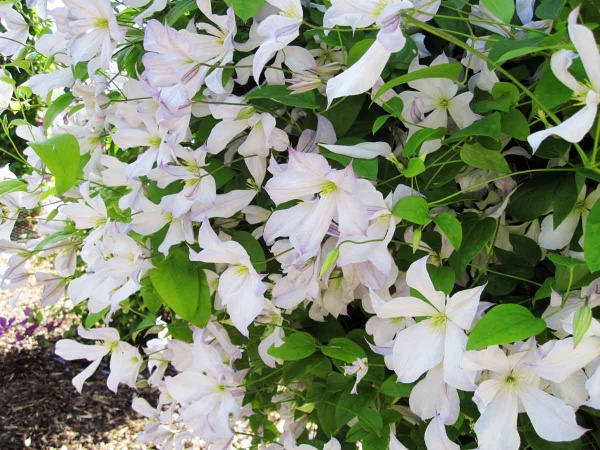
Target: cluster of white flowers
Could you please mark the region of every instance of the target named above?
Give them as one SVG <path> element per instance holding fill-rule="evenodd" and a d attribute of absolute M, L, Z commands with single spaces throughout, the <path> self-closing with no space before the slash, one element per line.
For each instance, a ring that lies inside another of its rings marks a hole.
<path fill-rule="evenodd" d="M 96 342 L 88 346 L 67 338 L 57 343 L 55 352 L 66 360 L 87 359 L 91 364 L 72 381 L 80 392 L 105 356 L 110 356 L 108 387 L 115 392 L 120 384 L 136 387 L 146 373 L 147 384 L 161 392 L 157 406 L 137 397 L 132 407 L 149 421 L 140 439 L 166 449 L 183 448 L 186 439 L 201 438 L 211 449 L 229 448 L 263 404 L 246 396 L 264 373 L 270 384 L 279 384 L 269 416 L 277 425 L 278 437 L 266 440 L 265 429 L 255 436 L 261 449 L 314 450 L 317 447 L 302 442 L 314 422 L 316 400 L 302 405 L 308 386 L 281 376 L 278 370 L 303 357 L 285 357 L 304 318 L 323 326 L 361 307 L 369 320 L 359 326 L 366 330 L 371 346 L 369 358 L 359 356 L 338 368 L 345 376 L 356 377 L 352 395 L 366 386 L 372 355 L 381 357 L 400 384 L 416 383 L 409 396 L 406 420 L 428 421 L 424 439 L 428 450 L 458 449 L 445 428 L 464 420 L 460 403 L 472 399 L 482 415 L 471 418 L 480 450 L 518 450 L 521 439 L 516 425 L 519 412 L 527 413 L 535 432 L 546 441 L 574 441 L 587 431 L 577 424 L 575 413 L 582 405 L 600 409 L 600 325 L 590 310 L 600 304 L 599 278 L 555 293 L 548 285 L 549 308 L 542 315 L 550 332 L 540 345 L 533 336 L 537 332 L 467 352 L 469 335 L 493 303 L 479 301 L 486 287 L 475 270 L 489 262 L 493 247 L 512 253 L 515 235 L 542 248 L 536 265 L 550 249 L 564 251 L 558 258 L 582 263 L 584 253 L 569 246 L 580 234 L 579 247 L 584 248 L 583 228 L 600 194 L 589 184 L 577 184 L 576 199 L 568 211 L 544 209 L 542 220 L 511 222 L 506 216 L 511 197 L 519 189 L 513 178 L 500 176 L 487 163 L 449 174 L 462 189 L 451 196 L 468 193 L 466 213 L 493 223 L 494 242 L 484 249 L 487 240 L 454 273 L 446 263 L 461 247 L 448 228 L 457 215 L 441 195 L 429 203 L 425 221 L 413 218 L 420 204 L 427 204 L 425 189 L 406 170 L 438 154 L 451 140 L 479 122 L 486 121 L 485 107 L 472 108 L 476 90 L 498 101 L 497 88 L 503 75 L 488 64 L 486 43 L 496 35 L 524 39 L 531 30 L 547 34 L 552 25 L 532 21 L 534 2 L 516 1 L 522 25 L 515 28 L 488 9 L 488 1 L 467 11 L 470 24 L 486 29 L 490 36 L 469 39 L 460 62 L 441 52 L 425 66 L 421 60 L 432 56 L 426 46 L 426 34 L 442 0 L 334 0 L 315 3 L 299 0 L 177 2 L 178 16 L 166 14 L 167 0 L 28 0 L 26 5 L 53 26 L 50 32 L 30 40 L 30 24 L 19 12 L 25 8 L 9 1 L 0 5 L 0 55 L 17 61 L 21 52 L 33 49 L 47 60 L 48 72 L 35 74 L 18 87 L 6 69 L 0 78 L 0 111 L 18 110 L 15 93 L 19 88 L 48 99 L 50 105 L 43 126 L 15 122 L 16 135 L 28 143 L 22 158 L 33 169 L 18 179 L 6 166 L 0 173 L 0 250 L 11 255 L 1 287 L 15 291 L 15 303 L 30 275 L 44 286 L 42 306 L 56 304 L 64 296 L 104 321 L 105 327 L 78 328 L 79 336 Z M 552 54 L 551 70 L 584 106 L 559 125 L 548 127 L 526 138 L 535 152 L 551 134 L 576 145 L 591 131 L 600 101 L 600 54 L 590 29 L 577 23 L 578 8 L 568 16 L 568 36 L 577 52 L 564 48 Z M 363 94 L 398 121 L 393 142 L 340 139 L 335 115 L 341 98 Z M 151 309 L 139 331 L 155 337 L 138 345 L 110 322 L 131 307 L 130 299 L 148 291 L 164 303 L 164 314 Z M 23 242 L 10 242 L 21 209 L 36 210 L 39 237 Z M 381 77 L 390 61 L 408 51 L 406 88 L 395 90 Z M 407 178 L 402 182 L 369 178 L 354 162 L 386 164 Z M 185 314 L 203 288 L 213 300 L 203 327 Z M 374 29 L 374 38 L 361 54 L 349 54 L 343 36 Z M 36 254 L 53 261 L 53 271 L 30 274 L 24 263 Z M 158 278 L 173 277 L 169 286 L 189 301 L 182 308 L 170 301 Z M 530 152 L 516 146 L 502 149 L 511 140 L 504 134 L 499 152 L 500 160 L 509 155 L 531 158 Z M 390 421 L 390 433 L 383 437 L 391 450 L 406 449 Z M 178 285 L 177 271 L 199 273 L 199 285 Z M 185 255 L 187 266 L 160 272 L 174 254 Z M 471 76 L 463 84 L 438 70 L 457 68 Z M 587 78 L 579 81 L 568 69 L 579 56 Z M 453 273 L 449 290 L 435 279 L 439 268 Z M 395 257 L 401 250 L 425 253 L 401 265 Z M 255 7 L 252 22 L 242 27 L 238 9 Z M 434 232 L 440 245 L 427 244 L 423 233 Z M 322 449 L 341 450 L 341 443 L 332 439 Z M 303 26 L 307 17 L 323 19 L 318 25 Z M 406 203 L 411 211 L 403 215 L 394 206 Z M 421 138 L 412 156 L 403 152 Z M 174 329 L 183 322 L 185 339 Z M 258 341 L 255 354 L 245 344 Z M 422 139 L 424 130 L 439 131 Z M 565 166 L 555 157 L 551 167 Z M 396 228 L 406 226 L 400 239 Z"/>

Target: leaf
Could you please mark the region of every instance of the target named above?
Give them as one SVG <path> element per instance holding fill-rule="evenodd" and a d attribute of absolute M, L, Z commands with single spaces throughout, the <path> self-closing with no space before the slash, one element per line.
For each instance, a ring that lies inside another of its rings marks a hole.
<path fill-rule="evenodd" d="M 329 252 L 326 256 L 320 270 L 319 276 L 321 277 L 336 263 L 339 258 L 340 254 L 339 246 L 337 246 Z"/>
<path fill-rule="evenodd" d="M 173 252 L 153 269 L 148 272 L 152 285 L 164 303 L 183 319 L 200 328 L 206 327 L 211 315 L 211 298 L 207 278 L 200 264 L 190 262 L 187 250 L 180 249 Z"/>
<path fill-rule="evenodd" d="M 259 99 L 268 99 L 284 105 L 310 109 L 317 109 L 320 107 L 316 102 L 316 98 L 314 92 L 311 91 L 294 95 L 285 85 L 265 85 L 255 89 L 245 96 L 248 101 Z"/>
<path fill-rule="evenodd" d="M 182 0 L 175 5 L 167 14 L 167 24 L 172 27 L 183 15 L 192 10 L 197 9 L 197 4 L 196 0 Z"/>
<path fill-rule="evenodd" d="M 579 439 L 569 442 L 553 442 L 547 441 L 538 436 L 534 429 L 528 429 L 525 433 L 525 437 L 527 442 L 532 450 L 581 450 L 582 446 L 581 439 Z"/>
<path fill-rule="evenodd" d="M 266 0 L 233 0 L 232 3 L 235 15 L 241 18 L 245 22 L 249 19 L 253 17 L 264 4 Z"/>
<path fill-rule="evenodd" d="M 488 170 L 499 173 L 509 173 L 511 172 L 508 164 L 500 152 L 487 149 L 478 143 L 473 144 L 465 144 L 460 151 L 460 157 L 469 166 Z"/>
<path fill-rule="evenodd" d="M 173 338 L 183 342 L 189 343 L 193 343 L 193 334 L 189 326 L 189 323 L 181 319 L 177 319 L 168 325 L 168 330 L 170 334 Z"/>
<path fill-rule="evenodd" d="M 439 227 L 449 240 L 452 245 L 455 249 L 459 249 L 461 245 L 462 241 L 462 227 L 459 220 L 454 216 L 447 212 L 441 212 L 433 218 L 434 223 L 439 226 Z"/>
<path fill-rule="evenodd" d="M 248 254 L 253 265 L 257 272 L 262 273 L 266 272 L 267 268 L 264 251 L 261 245 L 251 233 L 244 231 L 236 231 L 232 236 L 232 240 L 242 245 Z"/>
<path fill-rule="evenodd" d="M 512 108 L 507 112 L 501 112 L 501 131 L 509 136 L 525 141 L 530 133 L 529 123 L 524 115 L 516 108 Z"/>
<path fill-rule="evenodd" d="M 591 272 L 595 272 L 600 270 L 600 202 L 596 201 L 587 218 L 584 241 L 584 254 L 585 260 Z"/>
<path fill-rule="evenodd" d="M 467 350 L 473 350 L 482 349 L 490 346 L 511 343 L 518 341 L 524 340 L 542 333 L 546 328 L 546 323 L 543 319 L 537 318 L 526 308 L 517 304 L 501 304 L 491 309 L 474 327 L 469 336 L 467 343 Z"/>
<path fill-rule="evenodd" d="M 549 60 L 543 67 L 543 72 L 534 90 L 534 94 L 545 107 L 550 110 L 570 100 L 572 95 L 572 91 L 556 78 L 551 69 Z M 534 104 L 533 107 L 534 108 L 533 112 L 535 115 L 540 108 Z"/>
<path fill-rule="evenodd" d="M 367 406 L 359 410 L 358 414 L 359 422 L 366 430 L 376 433 L 376 434 L 380 432 L 383 427 L 383 420 L 381 416 L 378 412 L 371 408 Z"/>
<path fill-rule="evenodd" d="M 345 167 L 351 164 L 356 175 L 372 180 L 377 180 L 378 170 L 378 161 L 376 158 L 372 159 L 367 159 L 353 158 L 349 156 L 334 153 L 322 147 L 319 147 L 319 153 L 329 160 L 337 161 Z M 337 142 L 344 142 L 342 140 Z"/>
<path fill-rule="evenodd" d="M 463 221 L 463 238 L 460 250 L 454 251 L 449 260 L 450 264 L 456 272 L 457 276 L 461 276 L 464 272 L 467 266 L 484 247 L 494 235 L 496 227 L 496 221 L 492 218 L 487 218 L 480 221 L 477 217 L 475 220 Z"/>
<path fill-rule="evenodd" d="M 395 398 L 408 398 L 410 395 L 416 383 L 409 383 L 409 384 L 397 382 L 397 375 L 392 375 L 385 380 L 385 382 L 381 385 L 380 390 L 381 393 L 387 396 Z"/>
<path fill-rule="evenodd" d="M 548 253 L 546 257 L 556 265 L 554 266 L 560 266 L 570 268 L 574 268 L 579 265 L 583 265 L 582 261 L 567 256 L 559 255 L 561 254 Z"/>
<path fill-rule="evenodd" d="M 99 322 L 109 313 L 111 307 L 107 307 L 101 311 L 94 313 L 90 312 L 86 317 L 84 323 L 84 327 L 89 330 L 90 329 Z"/>
<path fill-rule="evenodd" d="M 55 179 L 56 195 L 59 196 L 63 194 L 76 184 L 80 163 L 80 149 L 79 144 L 76 138 L 69 134 L 60 134 L 52 137 L 45 141 L 37 142 L 31 141 L 29 144 L 49 170 Z"/>
<path fill-rule="evenodd" d="M 71 92 L 68 92 L 58 97 L 48 108 L 45 114 L 43 124 L 44 130 L 47 130 L 52 124 L 55 118 L 59 115 L 72 103 L 75 98 Z"/>
<path fill-rule="evenodd" d="M 14 192 L 26 191 L 27 184 L 20 180 L 8 180 L 0 182 L 0 197 L 7 195 Z"/>
<path fill-rule="evenodd" d="M 357 344 L 351 340 L 346 338 L 332 338 L 326 347 L 320 348 L 323 354 L 331 358 L 338 359 L 347 363 L 352 363 L 358 359 L 363 358 L 367 356 L 364 350 Z"/>
<path fill-rule="evenodd" d="M 303 359 L 313 354 L 316 350 L 316 343 L 314 339 L 310 334 L 303 332 L 294 332 L 284 338 L 284 342 L 280 347 L 271 346 L 267 353 L 272 356 L 283 359 L 285 361 L 293 361 Z"/>
<path fill-rule="evenodd" d="M 424 128 L 417 131 L 412 135 L 404 147 L 402 151 L 402 156 L 409 157 L 418 152 L 425 141 L 440 139 L 445 136 L 446 130 L 444 127 L 434 128 Z"/>
<path fill-rule="evenodd" d="M 431 220 L 429 214 L 429 207 L 427 202 L 423 197 L 417 196 L 408 196 L 402 198 L 397 202 L 392 211 L 394 215 L 401 218 L 420 225 L 423 225 L 427 223 Z"/>
<path fill-rule="evenodd" d="M 329 120 L 332 124 L 338 138 L 345 136 L 350 131 L 360 112 L 367 96 L 363 95 L 356 95 L 352 96 L 346 97 L 322 113 L 321 115 Z"/>
<path fill-rule="evenodd" d="M 385 124 L 390 117 L 392 117 L 391 115 L 387 114 L 385 115 L 380 116 L 374 121 L 372 129 L 372 134 L 374 134 L 378 132 Z"/>
<path fill-rule="evenodd" d="M 461 74 L 463 70 L 463 66 L 459 63 L 448 63 L 422 68 L 393 79 L 384 84 L 378 91 L 373 101 L 377 100 L 385 92 L 402 84 L 422 79 L 435 78 L 446 78 L 458 82 Z"/>
<path fill-rule="evenodd" d="M 573 332 L 574 346 L 578 345 L 591 325 L 592 317 L 592 311 L 590 307 L 586 305 L 582 305 L 576 312 L 574 316 L 573 323 Z"/>
<path fill-rule="evenodd" d="M 552 174 L 533 176 L 520 186 L 512 196 L 507 210 L 508 214 L 521 221 L 528 222 L 533 220 L 545 214 L 551 209 L 554 198 L 554 193 L 556 185 L 556 175 Z"/>
<path fill-rule="evenodd" d="M 377 39 L 363 39 L 352 46 L 348 52 L 348 56 L 347 65 L 350 66 L 354 64 L 365 54 L 375 41 Z"/>
<path fill-rule="evenodd" d="M 515 3 L 511 0 L 482 0 L 482 4 L 495 16 L 508 25 L 510 23 L 515 11 Z"/>
<path fill-rule="evenodd" d="M 457 132 L 449 138 L 445 140 L 445 143 L 449 143 L 456 142 L 465 137 L 472 136 L 487 136 L 497 141 L 500 139 L 501 127 L 501 117 L 499 112 L 495 112 L 477 121 L 463 129 Z"/>
<path fill-rule="evenodd" d="M 422 159 L 418 157 L 409 159 L 407 167 L 402 171 L 402 175 L 408 178 L 412 178 L 417 176 L 425 171 L 425 165 Z"/>
<path fill-rule="evenodd" d="M 573 209 L 577 201 L 578 189 L 575 174 L 570 173 L 556 179 L 556 189 L 553 198 L 553 227 L 555 229 L 563 222 Z"/>

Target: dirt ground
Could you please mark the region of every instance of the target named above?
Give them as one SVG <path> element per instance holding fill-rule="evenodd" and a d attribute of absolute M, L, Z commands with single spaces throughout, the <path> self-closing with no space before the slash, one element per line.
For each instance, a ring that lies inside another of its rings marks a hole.
<path fill-rule="evenodd" d="M 144 421 L 131 410 L 131 400 L 136 393 L 126 386 L 121 385 L 117 396 L 106 388 L 106 372 L 102 366 L 84 386 L 83 393 L 79 394 L 71 383 L 71 379 L 86 366 L 86 362 L 74 361 L 67 363 L 54 355 L 54 344 L 72 324 L 72 319 L 59 308 L 48 310 L 38 308 L 41 290 L 33 284 L 29 284 L 22 292 L 14 308 L 9 304 L 15 293 L 0 290 L 0 450 L 30 449 L 43 450 L 72 450 L 83 449 L 138 450 L 155 448 L 136 441 L 136 436 L 144 428 Z M 36 315 L 39 310 L 43 317 L 39 326 L 27 318 Z M 0 258 L 0 272 L 3 272 L 4 261 Z"/>

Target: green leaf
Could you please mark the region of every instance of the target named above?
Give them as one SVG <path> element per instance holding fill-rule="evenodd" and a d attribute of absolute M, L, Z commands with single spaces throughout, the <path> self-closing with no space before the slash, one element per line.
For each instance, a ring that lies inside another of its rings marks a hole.
<path fill-rule="evenodd" d="M 196 0 L 181 0 L 180 2 L 176 3 L 174 7 L 168 12 L 167 17 L 167 24 L 172 27 L 183 15 L 190 11 L 197 9 L 197 4 Z"/>
<path fill-rule="evenodd" d="M 557 266 L 560 266 L 569 268 L 573 268 L 579 265 L 583 265 L 582 261 L 566 256 L 558 254 L 552 253 L 548 253 L 547 258 L 551 261 Z"/>
<path fill-rule="evenodd" d="M 553 203 L 556 184 L 556 175 L 552 174 L 546 174 L 533 177 L 523 183 L 512 196 L 507 210 L 508 214 L 521 221 L 528 222 L 533 220 L 547 213 L 551 208 Z"/>
<path fill-rule="evenodd" d="M 143 317 L 143 318 L 137 325 L 132 332 L 132 340 L 136 340 L 139 333 L 144 330 L 151 328 L 155 325 L 156 321 L 156 316 L 152 312 Z"/>
<path fill-rule="evenodd" d="M 515 11 L 515 4 L 513 0 L 482 0 L 482 4 L 495 16 L 508 25 L 510 23 Z"/>
<path fill-rule="evenodd" d="M 264 4 L 266 0 L 233 0 L 232 3 L 235 15 L 241 18 L 245 22 L 249 19 L 253 17 Z"/>
<path fill-rule="evenodd" d="M 457 276 L 461 276 L 465 271 L 467 266 L 484 247 L 494 235 L 496 227 L 496 221 L 492 218 L 488 218 L 481 220 L 476 218 L 471 220 L 463 220 L 463 238 L 460 250 L 454 251 L 449 260 L 450 264 L 456 272 Z"/>
<path fill-rule="evenodd" d="M 460 221 L 454 216 L 447 212 L 441 212 L 433 218 L 434 223 L 439 226 L 439 227 L 449 240 L 452 245 L 455 249 L 459 249 L 461 245 L 462 241 L 462 227 Z"/>
<path fill-rule="evenodd" d="M 495 112 L 477 121 L 463 129 L 457 132 L 449 138 L 444 141 L 447 143 L 451 143 L 456 142 L 465 137 L 472 136 L 487 136 L 497 141 L 500 139 L 501 127 L 501 117 L 499 112 Z"/>
<path fill-rule="evenodd" d="M 358 413 L 359 423 L 367 430 L 375 433 L 379 433 L 383 427 L 383 420 L 381 416 L 378 412 L 373 409 L 369 407 L 365 407 L 360 409 Z"/>
<path fill-rule="evenodd" d="M 284 338 L 284 344 L 278 347 L 272 346 L 267 353 L 274 357 L 283 359 L 285 361 L 293 361 L 303 359 L 313 354 L 316 350 L 316 343 L 314 339 L 310 334 L 303 332 L 294 332 Z"/>
<path fill-rule="evenodd" d="M 404 147 L 402 151 L 402 156 L 409 157 L 418 152 L 425 141 L 444 138 L 446 131 L 445 127 L 440 127 L 435 129 L 429 128 L 424 128 L 417 131 L 412 135 Z"/>
<path fill-rule="evenodd" d="M 424 68 L 414 71 L 393 79 L 384 84 L 378 91 L 373 100 L 374 101 L 387 91 L 405 83 L 422 79 L 437 78 L 446 78 L 458 82 L 461 74 L 463 70 L 463 66 L 459 63 L 447 63 Z"/>
<path fill-rule="evenodd" d="M 574 346 L 577 346 L 582 339 L 589 328 L 591 324 L 592 318 L 592 311 L 590 307 L 586 305 L 582 305 L 576 312 L 574 316 L 573 325 L 573 332 Z"/>
<path fill-rule="evenodd" d="M 14 192 L 26 191 L 27 184 L 22 181 L 18 180 L 8 180 L 0 182 L 0 197 L 7 195 Z"/>
<path fill-rule="evenodd" d="M 141 279 L 141 285 L 140 294 L 141 294 L 144 306 L 150 311 L 155 314 L 159 311 L 163 303 L 162 300 L 152 285 L 149 276 L 147 276 Z"/>
<path fill-rule="evenodd" d="M 391 115 L 388 114 L 380 116 L 374 121 L 372 129 L 372 134 L 374 134 L 382 128 L 390 117 L 392 117 Z"/>
<path fill-rule="evenodd" d="M 247 252 L 253 265 L 257 272 L 262 273 L 266 272 L 267 268 L 264 251 L 261 245 L 251 233 L 244 231 L 236 231 L 232 236 L 232 240 L 239 243 Z"/>
<path fill-rule="evenodd" d="M 572 91 L 556 78 L 551 69 L 549 60 L 543 67 L 543 71 L 534 91 L 535 95 L 546 108 L 551 110 L 560 105 L 570 100 L 572 95 Z M 534 104 L 533 106 L 534 110 L 533 112 L 535 115 L 540 108 Z"/>
<path fill-rule="evenodd" d="M 336 263 L 339 257 L 340 253 L 339 246 L 336 246 L 335 248 L 328 253 L 321 267 L 319 275 L 321 277 Z"/>
<path fill-rule="evenodd" d="M 101 311 L 94 313 L 90 312 L 86 317 L 84 323 L 84 327 L 89 330 L 90 329 L 95 325 L 101 321 L 106 315 L 110 311 L 110 307 L 107 307 Z"/>
<path fill-rule="evenodd" d="M 338 138 L 345 136 L 350 131 L 360 112 L 367 96 L 363 95 L 356 95 L 352 96 L 346 97 L 322 113 L 323 116 L 331 122 Z"/>
<path fill-rule="evenodd" d="M 412 178 L 417 176 L 425 171 L 425 165 L 423 160 L 419 157 L 409 159 L 407 167 L 402 171 L 402 175 L 408 178 Z"/>
<path fill-rule="evenodd" d="M 542 0 L 535 10 L 535 15 L 540 19 L 546 19 L 553 20 L 557 19 L 559 14 L 565 3 L 565 0 Z M 537 448 L 533 450 L 538 450 Z"/>
<path fill-rule="evenodd" d="M 64 111 L 72 102 L 75 98 L 71 92 L 68 92 L 58 97 L 48 108 L 45 114 L 43 124 L 44 130 L 47 130 L 51 126 L 54 119 Z"/>
<path fill-rule="evenodd" d="M 377 158 L 371 159 L 365 159 L 353 158 L 349 156 L 334 153 L 322 147 L 319 147 L 319 153 L 329 160 L 337 161 L 345 167 L 351 164 L 356 175 L 372 180 L 377 180 L 378 170 L 378 162 Z"/>
<path fill-rule="evenodd" d="M 557 177 L 557 183 L 553 201 L 553 226 L 555 230 L 558 227 L 572 211 L 577 201 L 578 189 L 575 174 L 568 173 L 561 177 Z"/>
<path fill-rule="evenodd" d="M 530 134 L 530 130 L 528 122 L 525 116 L 516 108 L 512 108 L 507 112 L 501 112 L 501 131 L 509 136 L 525 141 Z"/>
<path fill-rule="evenodd" d="M 527 442 L 532 450 L 582 450 L 581 438 L 570 442 L 553 442 L 547 441 L 543 439 L 537 435 L 534 429 L 528 429 L 525 433 L 525 437 Z"/>
<path fill-rule="evenodd" d="M 429 214 L 429 207 L 427 202 L 423 197 L 417 196 L 409 196 L 401 198 L 394 206 L 393 211 L 394 215 L 401 218 L 420 225 L 423 225 L 427 223 L 431 220 Z"/>
<path fill-rule="evenodd" d="M 178 319 L 168 325 L 168 330 L 170 334 L 173 338 L 183 342 L 189 343 L 193 343 L 193 334 L 191 330 L 187 321 Z"/>
<path fill-rule="evenodd" d="M 380 390 L 381 393 L 387 396 L 395 398 L 408 398 L 410 395 L 416 383 L 409 383 L 409 384 L 397 382 L 397 375 L 392 375 L 385 380 L 385 382 L 381 385 Z"/>
<path fill-rule="evenodd" d="M 542 333 L 546 328 L 546 323 L 543 319 L 537 318 L 526 308 L 517 304 L 501 304 L 491 309 L 474 327 L 469 336 L 467 344 L 467 350 L 473 350 L 482 349 L 490 346 L 511 343 L 518 341 L 524 340 Z"/>
<path fill-rule="evenodd" d="M 183 319 L 201 328 L 205 327 L 211 317 L 211 298 L 207 278 L 199 263 L 190 262 L 188 251 L 183 249 L 178 249 L 173 252 L 153 269 L 149 270 L 149 276 L 153 286 L 162 301 Z"/>
<path fill-rule="evenodd" d="M 473 144 L 465 144 L 460 151 L 460 157 L 469 166 L 488 170 L 499 173 L 510 173 L 510 169 L 506 161 L 500 152 L 487 149 L 477 142 Z"/>
<path fill-rule="evenodd" d="M 584 254 L 585 260 L 591 272 L 595 272 L 600 270 L 600 202 L 597 200 L 589 214 L 586 223 L 584 242 Z"/>
<path fill-rule="evenodd" d="M 354 64 L 365 54 L 375 41 L 375 39 L 363 39 L 355 44 L 351 47 L 348 53 L 348 58 L 347 65 L 351 66 Z"/>
<path fill-rule="evenodd" d="M 29 144 L 49 170 L 55 179 L 56 195 L 59 196 L 63 194 L 76 184 L 79 170 L 80 160 L 80 149 L 79 144 L 76 138 L 69 134 L 60 134 L 52 137 L 45 141 L 37 142 L 30 142 Z"/>
<path fill-rule="evenodd" d="M 285 85 L 265 85 L 255 89 L 246 95 L 246 99 L 250 101 L 258 99 L 268 99 L 284 105 L 310 109 L 318 109 L 319 106 L 316 102 L 316 98 L 314 92 L 311 91 L 294 95 Z"/>
<path fill-rule="evenodd" d="M 332 338 L 326 347 L 321 348 L 322 353 L 331 358 L 338 359 L 347 363 L 352 363 L 358 359 L 363 358 L 367 356 L 364 350 L 357 344 L 351 340 L 346 338 Z"/>

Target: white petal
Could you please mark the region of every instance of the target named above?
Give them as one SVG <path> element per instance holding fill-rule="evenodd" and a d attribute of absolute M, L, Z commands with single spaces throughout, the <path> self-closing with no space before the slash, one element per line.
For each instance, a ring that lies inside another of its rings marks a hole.
<path fill-rule="evenodd" d="M 595 40 L 593 32 L 588 28 L 582 25 L 577 24 L 577 17 L 579 13 L 579 8 L 575 8 L 569 15 L 568 20 L 568 29 L 571 40 L 578 52 L 580 56 L 589 80 L 596 91 L 600 91 L 600 55 Z"/>
<path fill-rule="evenodd" d="M 390 431 L 390 440 L 388 448 L 388 450 L 408 450 L 408 448 L 403 445 L 396 437 L 393 432 Z"/>
<path fill-rule="evenodd" d="M 586 86 L 581 83 L 570 73 L 568 69 L 571 65 L 573 60 L 578 57 L 576 53 L 566 49 L 561 49 L 553 54 L 551 58 L 551 69 L 556 78 L 573 91 L 581 92 L 585 92 Z"/>
<path fill-rule="evenodd" d="M 462 129 L 470 125 L 481 117 L 473 112 L 470 107 L 469 104 L 473 98 L 473 94 L 469 92 L 465 92 L 451 99 L 448 105 L 448 111 L 450 115 L 459 128 Z"/>
<path fill-rule="evenodd" d="M 426 429 L 424 439 L 428 450 L 460 450 L 460 447 L 448 438 L 445 426 L 443 421 L 436 417 L 437 418 L 432 419 Z"/>
<path fill-rule="evenodd" d="M 360 59 L 354 64 L 341 74 L 336 76 L 328 81 L 326 89 L 328 104 L 328 108 L 335 98 L 360 94 L 370 89 L 374 86 L 388 61 L 391 54 L 376 40 Z"/>
<path fill-rule="evenodd" d="M 371 159 L 380 156 L 386 157 L 391 153 L 391 149 L 390 145 L 384 142 L 365 142 L 354 145 L 329 145 L 321 144 L 321 146 L 334 153 L 362 159 Z"/>
<path fill-rule="evenodd" d="M 425 420 L 440 416 L 446 424 L 451 424 L 456 422 L 460 412 L 460 402 L 457 390 L 444 382 L 444 377 L 442 365 L 438 365 L 427 372 L 425 378 L 418 382 L 410 393 L 409 404 L 411 411 L 418 415 L 421 419 Z"/>
<path fill-rule="evenodd" d="M 537 388 L 530 385 L 525 385 L 519 396 L 525 410 L 528 415 L 537 434 L 544 439 L 553 442 L 562 442 L 575 440 L 583 435 L 587 430 L 577 425 L 575 414 L 572 408 L 561 400 Z"/>
<path fill-rule="evenodd" d="M 438 311 L 443 312 L 445 309 L 445 295 L 442 291 L 437 291 L 434 287 L 426 267 L 428 256 L 425 256 L 410 265 L 406 275 L 406 283 L 412 288 L 416 290 L 424 296 Z"/>
<path fill-rule="evenodd" d="M 393 357 L 394 369 L 400 382 L 407 383 L 414 382 L 424 373 L 437 365 L 442 361 L 444 353 L 444 334 L 439 332 L 432 323 L 432 320 L 424 320 L 401 331 L 396 338 L 393 351 Z"/>
<path fill-rule="evenodd" d="M 556 135 L 569 142 L 576 143 L 582 140 L 591 128 L 596 117 L 599 94 L 592 90 L 587 93 L 585 106 L 572 116 L 557 126 L 536 132 L 528 137 L 528 141 L 534 152 L 538 149 L 542 142 L 548 137 L 552 135 Z"/>
<path fill-rule="evenodd" d="M 83 371 L 73 378 L 72 383 L 76 388 L 78 392 L 82 392 L 83 385 L 86 380 L 93 375 L 93 374 L 97 369 L 101 362 L 101 358 L 94 361 L 87 367 Z"/>
<path fill-rule="evenodd" d="M 474 382 L 476 371 L 468 371 L 460 367 L 467 342 L 467 336 L 463 330 L 450 321 L 446 326 L 444 349 L 444 381 L 455 388 L 465 391 L 471 391 L 475 390 L 475 386 Z"/>
<path fill-rule="evenodd" d="M 572 337 L 556 341 L 553 346 L 543 358 L 535 360 L 531 365 L 532 369 L 543 378 L 553 382 L 560 383 L 572 375 L 578 370 L 584 367 L 600 355 L 600 339 L 593 337 L 584 338 L 575 348 Z"/>
<path fill-rule="evenodd" d="M 378 317 L 385 319 L 390 319 L 402 317 L 429 317 L 436 314 L 437 312 L 433 307 L 423 300 L 413 297 L 401 297 L 395 298 L 388 302 L 385 302 L 375 291 L 371 289 L 370 294 L 373 308 Z"/>
<path fill-rule="evenodd" d="M 581 216 L 580 212 L 572 211 L 555 230 L 554 227 L 553 213 L 547 216 L 543 219 L 541 226 L 541 231 L 538 240 L 540 247 L 549 250 L 555 250 L 565 248 L 571 240 L 579 222 Z"/>
<path fill-rule="evenodd" d="M 450 319 L 464 330 L 469 330 L 477 312 L 481 294 L 486 285 L 458 292 L 448 299 L 445 312 Z"/>
<path fill-rule="evenodd" d="M 504 388 L 498 392 L 486 409 L 477 421 L 474 428 L 477 438 L 480 450 L 519 450 L 520 438 L 517 429 L 518 403 L 517 398 L 513 392 Z"/>
<path fill-rule="evenodd" d="M 508 372 L 510 368 L 508 359 L 503 351 L 497 346 L 492 346 L 480 351 L 469 351 L 464 354 L 461 366 L 466 369 L 471 370 L 489 370 L 496 373 L 501 373 Z"/>

